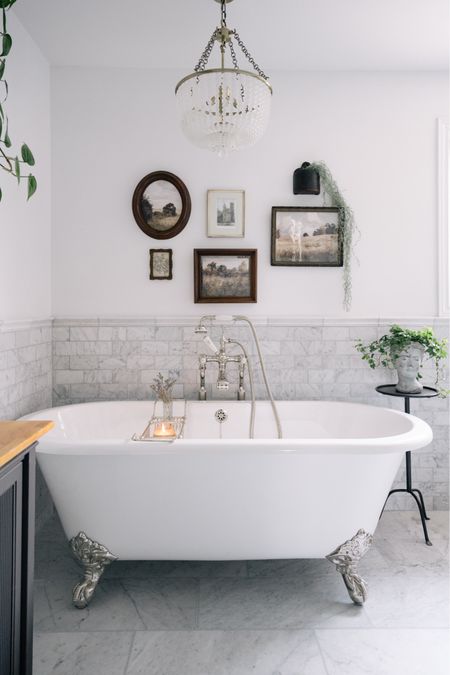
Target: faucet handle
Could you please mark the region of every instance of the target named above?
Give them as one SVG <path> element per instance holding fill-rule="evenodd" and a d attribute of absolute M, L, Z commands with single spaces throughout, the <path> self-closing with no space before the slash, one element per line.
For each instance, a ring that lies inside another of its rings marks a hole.
<path fill-rule="evenodd" d="M 216 388 L 220 390 L 228 390 L 229 388 L 229 382 L 223 377 L 217 380 Z"/>

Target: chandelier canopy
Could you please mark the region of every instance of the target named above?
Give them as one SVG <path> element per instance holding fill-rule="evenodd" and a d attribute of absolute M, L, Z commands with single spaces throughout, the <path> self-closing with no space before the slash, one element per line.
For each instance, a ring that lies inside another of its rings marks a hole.
<path fill-rule="evenodd" d="M 233 0 L 215 0 L 221 4 L 221 24 L 213 32 L 193 72 L 179 81 L 175 90 L 183 132 L 198 147 L 211 150 L 220 156 L 224 156 L 235 150 L 241 149 L 255 144 L 265 132 L 269 121 L 272 89 L 265 74 L 256 63 L 242 41 L 237 31 L 228 28 L 226 22 L 226 4 Z M 252 67 L 253 71 L 239 69 L 234 42 L 236 43 Z M 209 58 L 217 42 L 220 49 L 220 68 L 207 68 Z M 226 52 L 229 51 L 232 67 L 225 67 Z"/>

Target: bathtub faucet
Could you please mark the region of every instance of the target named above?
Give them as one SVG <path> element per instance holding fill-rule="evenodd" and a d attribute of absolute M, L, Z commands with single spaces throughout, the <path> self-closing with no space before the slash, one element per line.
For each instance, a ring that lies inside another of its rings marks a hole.
<path fill-rule="evenodd" d="M 272 409 L 277 429 L 278 439 L 283 437 L 281 424 L 276 404 L 269 385 L 261 349 L 255 328 L 251 320 L 246 315 L 205 315 L 200 318 L 199 323 L 195 329 L 195 333 L 203 336 L 203 340 L 213 352 L 216 357 L 209 357 L 203 354 L 199 356 L 200 381 L 199 400 L 206 400 L 206 394 L 205 381 L 206 365 L 209 359 L 219 361 L 219 378 L 217 383 L 218 389 L 229 388 L 220 386 L 221 374 L 226 382 L 225 369 L 227 361 L 239 359 L 239 357 L 228 357 L 225 353 L 225 343 L 234 344 L 239 347 L 242 353 L 239 369 L 239 381 L 238 400 L 243 400 L 245 396 L 243 384 L 245 364 L 247 367 L 251 398 L 251 411 L 249 427 L 249 438 L 254 438 L 255 412 L 255 398 L 252 371 L 252 366 L 245 347 L 239 341 L 222 337 L 220 350 L 215 346 L 208 334 L 208 329 L 205 324 L 208 320 L 211 324 L 215 322 L 242 322 L 248 325 L 253 337 L 266 390 Z M 222 371 L 220 369 L 221 362 L 220 357 L 221 353 L 224 361 Z"/>
<path fill-rule="evenodd" d="M 220 348 L 218 348 L 206 333 L 203 339 L 205 343 L 212 351 L 213 355 L 200 354 L 199 359 L 200 382 L 199 397 L 200 400 L 206 400 L 206 393 L 205 380 L 207 363 L 214 362 L 218 364 L 218 376 L 216 386 L 218 390 L 229 390 L 229 383 L 226 373 L 226 368 L 228 363 L 238 363 L 239 381 L 237 396 L 238 400 L 245 400 L 244 378 L 245 372 L 245 367 L 247 363 L 246 357 L 242 354 L 236 355 L 227 355 L 225 345 L 235 341 L 223 336 L 220 341 Z M 202 330 L 195 332 L 205 333 Z"/>

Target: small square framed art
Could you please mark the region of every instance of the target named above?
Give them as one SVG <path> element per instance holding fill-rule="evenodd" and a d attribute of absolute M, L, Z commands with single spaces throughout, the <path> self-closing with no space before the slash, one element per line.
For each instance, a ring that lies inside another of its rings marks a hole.
<path fill-rule="evenodd" d="M 173 262 L 173 256 L 172 249 L 150 249 L 150 280 L 172 280 Z"/>
<path fill-rule="evenodd" d="M 208 190 L 207 195 L 207 237 L 227 237 L 240 238 L 244 237 L 245 229 L 245 192 L 242 190 Z"/>

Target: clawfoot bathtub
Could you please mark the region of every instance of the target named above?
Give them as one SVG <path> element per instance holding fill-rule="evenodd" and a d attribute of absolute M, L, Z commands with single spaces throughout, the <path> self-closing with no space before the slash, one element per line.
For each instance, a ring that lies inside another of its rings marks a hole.
<path fill-rule="evenodd" d="M 405 451 L 424 447 L 433 439 L 429 425 L 413 416 L 387 409 L 352 403 L 313 401 L 278 401 L 284 439 L 279 441 L 268 402 L 257 402 L 255 439 L 247 439 L 250 403 L 231 401 L 187 402 L 184 437 L 171 443 L 130 441 L 134 432 L 142 432 L 151 413 L 151 403 L 130 401 L 80 404 L 39 411 L 26 418 L 54 420 L 56 428 L 40 441 L 36 455 L 72 549 L 85 571 L 84 579 L 74 588 L 74 605 L 86 607 L 106 565 L 118 558 L 125 560 L 222 560 L 245 559 L 328 558 L 341 573 L 353 602 L 363 604 L 367 587 L 357 573 L 357 561 L 368 549 L 384 502 Z"/>

